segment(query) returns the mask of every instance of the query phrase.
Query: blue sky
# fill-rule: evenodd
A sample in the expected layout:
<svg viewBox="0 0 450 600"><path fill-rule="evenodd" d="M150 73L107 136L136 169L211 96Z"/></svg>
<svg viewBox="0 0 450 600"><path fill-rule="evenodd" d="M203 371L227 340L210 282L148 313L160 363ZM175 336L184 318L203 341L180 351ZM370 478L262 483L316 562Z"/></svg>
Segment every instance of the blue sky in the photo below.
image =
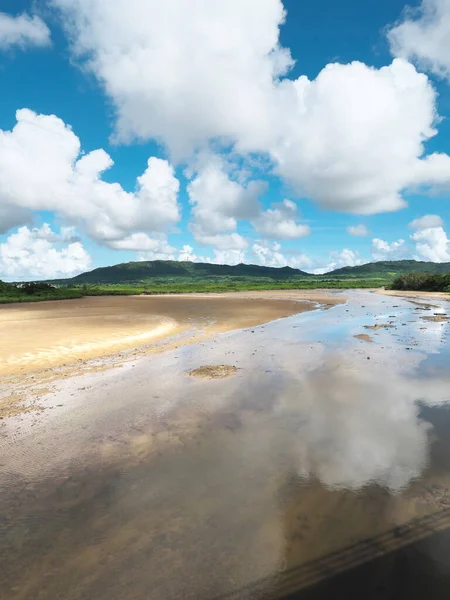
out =
<svg viewBox="0 0 450 600"><path fill-rule="evenodd" d="M416 257L421 260L450 261L450 246L445 227L449 220L450 154L450 1L444 0L405 3L399 0L335 1L261 0L199 0L195 2L146 0L79 0L3 0L0 15L0 279L10 280L70 276L82 270L126 261L158 258L248 262L278 266L289 265L316 272L365 261Z"/></svg>

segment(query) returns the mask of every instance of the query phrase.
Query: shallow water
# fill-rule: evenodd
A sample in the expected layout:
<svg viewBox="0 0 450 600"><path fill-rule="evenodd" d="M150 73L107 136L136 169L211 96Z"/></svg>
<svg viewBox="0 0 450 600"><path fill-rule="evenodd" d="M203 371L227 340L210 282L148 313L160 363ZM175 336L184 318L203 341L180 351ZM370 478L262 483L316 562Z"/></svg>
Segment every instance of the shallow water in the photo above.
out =
<svg viewBox="0 0 450 600"><path fill-rule="evenodd" d="M0 597L11 599L115 600L253 598L449 598L450 575L450 451L449 324L426 322L421 317L447 309L446 303L433 299L430 311L402 299L354 291L346 305L287 318L266 325L219 336L214 340L131 362L122 369L61 382L47 403L55 408L39 418L24 417L7 423L0 444L0 511L3 534L0 538ZM231 364L241 369L231 379L210 381L187 378L185 372L207 364ZM372 344L353 338L362 333L370 334ZM392 324L394 328L364 329L375 324Z"/></svg>

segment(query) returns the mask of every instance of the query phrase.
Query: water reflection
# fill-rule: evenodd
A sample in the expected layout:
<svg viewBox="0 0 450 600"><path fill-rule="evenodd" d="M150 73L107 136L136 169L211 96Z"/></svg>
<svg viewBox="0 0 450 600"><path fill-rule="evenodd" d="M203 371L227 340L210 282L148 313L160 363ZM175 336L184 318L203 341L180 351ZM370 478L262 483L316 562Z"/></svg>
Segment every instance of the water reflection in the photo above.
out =
<svg viewBox="0 0 450 600"><path fill-rule="evenodd" d="M86 379L74 399L75 409L34 428L32 435L4 438L0 471L1 565L0 597L15 600L64 598L68 600L183 599L207 600L219 596L247 599L281 597L325 598L345 589L347 597L382 598L417 598L415 580L421 577L435 594L430 598L443 598L450 566L447 557L450 489L448 379L445 369L420 372L429 348L423 343L413 352L406 349L417 322L413 306L394 299L401 322L413 321L400 338L382 330L370 348L352 338L355 329L388 312L384 300L365 295L364 310L359 300L325 313L285 320L145 361L100 383ZM240 367L237 376L225 381L188 380L183 373L202 364L227 363ZM415 568L407 577L398 564L405 560ZM62 387L54 403L68 391Z"/></svg>
<svg viewBox="0 0 450 600"><path fill-rule="evenodd" d="M346 488L356 490L370 483L375 482L395 492L401 490L414 478L419 476L427 463L430 426L420 418L417 402L419 397L434 404L442 399L443 389L431 390L435 398L430 397L428 388L409 377L399 375L387 377L380 369L367 367L365 371L349 367L341 357L335 356L297 384L297 392L300 397L300 423L295 451L298 458L299 471L302 475L318 477L323 484L337 489ZM290 398L291 407L294 399Z"/></svg>

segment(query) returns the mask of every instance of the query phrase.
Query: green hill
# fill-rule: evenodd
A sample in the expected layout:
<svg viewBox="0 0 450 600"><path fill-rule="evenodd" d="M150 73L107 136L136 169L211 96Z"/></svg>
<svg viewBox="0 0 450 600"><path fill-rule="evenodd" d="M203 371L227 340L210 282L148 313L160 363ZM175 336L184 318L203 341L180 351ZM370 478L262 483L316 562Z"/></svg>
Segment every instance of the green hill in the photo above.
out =
<svg viewBox="0 0 450 600"><path fill-rule="evenodd" d="M438 263L409 260L402 260L398 261L384 261L376 262L350 267L346 267L338 269L326 274L326 277L330 277L380 278L384 277L388 278L392 278L400 274L411 272L421 272L435 274L443 274L450 273L450 263Z"/></svg>
<svg viewBox="0 0 450 600"><path fill-rule="evenodd" d="M69 298L77 298L88 295L118 295L240 291L248 290L299 289L325 288L334 289L359 288L369 288L393 285L400 277L407 277L396 285L409 286L411 281L426 279L427 290L443 285L447 289L447 279L434 279L450 274L450 263L436 263L407 260L399 261L383 261L338 269L323 275L309 274L301 270L288 267L278 268L244 264L231 265L156 260L124 263L87 272L72 278L30 283L7 284L0 281L0 303L34 301Z"/></svg>
<svg viewBox="0 0 450 600"><path fill-rule="evenodd" d="M233 277L256 278L268 278L278 280L285 280L300 277L305 277L309 275L301 270L288 267L276 268L253 265L239 264L234 266L203 263L168 261L154 261L130 262L109 267L99 268L66 280L55 280L54 283L63 283L67 285L94 284L128 284L143 283L157 280L179 280L184 279L194 280L201 279L201 280Z"/></svg>
<svg viewBox="0 0 450 600"><path fill-rule="evenodd" d="M309 274L301 270L288 267L278 268L246 264L230 265L155 260L155 261L130 262L108 267L98 268L69 279L54 280L49 282L61 285L92 285L101 284L105 285L174 283L215 281L240 280L271 280L280 282L308 278L315 281L335 279L343 280L348 279L364 279L369 280L392 281L396 276L410 272L424 272L434 274L443 274L450 273L450 263L435 263L410 260L373 262L352 267L346 267L332 271L321 276Z"/></svg>

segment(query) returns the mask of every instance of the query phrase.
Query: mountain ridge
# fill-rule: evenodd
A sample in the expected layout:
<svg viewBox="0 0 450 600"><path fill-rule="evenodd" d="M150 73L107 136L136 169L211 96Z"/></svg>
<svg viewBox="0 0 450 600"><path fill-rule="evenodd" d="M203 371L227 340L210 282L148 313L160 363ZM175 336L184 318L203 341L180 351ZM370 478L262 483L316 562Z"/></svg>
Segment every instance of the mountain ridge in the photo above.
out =
<svg viewBox="0 0 450 600"><path fill-rule="evenodd" d="M101 267L66 280L48 280L48 281L69 283L74 285L92 283L136 283L150 279L163 278L180 278L201 279L219 277L267 277L275 279L288 279L294 276L308 278L309 274L303 271L286 266L281 268L247 264L241 263L237 265L221 265L210 263L197 263L189 261L166 261L156 260L154 261L146 261L122 263L108 267Z"/></svg>
<svg viewBox="0 0 450 600"><path fill-rule="evenodd" d="M284 280L300 278L309 278L322 279L339 277L348 278L378 278L383 277L392 278L399 274L413 271L439 274L450 273L450 263L438 263L408 260L394 261L378 261L350 267L345 267L320 275L311 274L301 270L290 267L270 267L241 263L237 265L221 265L209 263L196 263L188 261L166 261L156 260L152 261L128 262L106 267L100 267L71 278L48 280L46 282L64 285L130 283L139 283L150 280L187 278L192 280L201 279L230 277L268 278L278 280Z"/></svg>

